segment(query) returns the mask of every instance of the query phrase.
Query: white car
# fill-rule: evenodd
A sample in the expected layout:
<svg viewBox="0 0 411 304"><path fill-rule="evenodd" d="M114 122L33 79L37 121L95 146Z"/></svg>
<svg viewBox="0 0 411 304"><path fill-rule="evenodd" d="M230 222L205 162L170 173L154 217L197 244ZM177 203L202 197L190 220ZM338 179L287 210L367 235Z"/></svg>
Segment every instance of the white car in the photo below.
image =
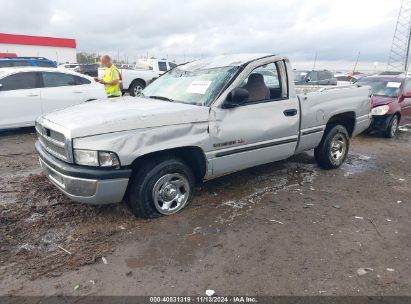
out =
<svg viewBox="0 0 411 304"><path fill-rule="evenodd" d="M0 129L20 127L34 126L36 117L53 111L84 102L97 99L106 98L103 85L95 82L93 78L74 72L67 70L58 70L53 68L27 67L21 68L4 68L0 70Z"/></svg>

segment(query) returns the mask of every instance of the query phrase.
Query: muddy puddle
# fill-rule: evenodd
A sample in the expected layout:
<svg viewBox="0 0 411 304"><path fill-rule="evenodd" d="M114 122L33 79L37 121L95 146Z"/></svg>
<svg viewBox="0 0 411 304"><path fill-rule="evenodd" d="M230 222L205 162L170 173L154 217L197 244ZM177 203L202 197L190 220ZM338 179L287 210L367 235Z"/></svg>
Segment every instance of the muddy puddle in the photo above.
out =
<svg viewBox="0 0 411 304"><path fill-rule="evenodd" d="M351 152L348 156L347 159L340 169L344 172L344 176L347 177L357 174L365 172L376 168L376 162L375 158L369 155Z"/></svg>

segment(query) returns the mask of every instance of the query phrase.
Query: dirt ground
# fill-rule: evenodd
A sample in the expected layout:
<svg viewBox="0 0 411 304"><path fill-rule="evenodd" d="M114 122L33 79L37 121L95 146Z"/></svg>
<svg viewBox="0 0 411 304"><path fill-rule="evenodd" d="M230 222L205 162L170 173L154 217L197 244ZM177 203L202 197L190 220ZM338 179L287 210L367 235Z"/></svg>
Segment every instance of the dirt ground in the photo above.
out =
<svg viewBox="0 0 411 304"><path fill-rule="evenodd" d="M190 206L179 214L154 220L135 219L124 203L100 207L88 206L71 202L52 186L41 173L33 146L35 139L33 128L0 133L0 295L204 295L205 289L214 289L217 295L411 295L411 129L403 129L395 139L390 140L376 136L361 136L353 140L348 161L339 170L323 171L316 166L311 152L302 154L285 161L254 168L209 182L199 187Z"/></svg>

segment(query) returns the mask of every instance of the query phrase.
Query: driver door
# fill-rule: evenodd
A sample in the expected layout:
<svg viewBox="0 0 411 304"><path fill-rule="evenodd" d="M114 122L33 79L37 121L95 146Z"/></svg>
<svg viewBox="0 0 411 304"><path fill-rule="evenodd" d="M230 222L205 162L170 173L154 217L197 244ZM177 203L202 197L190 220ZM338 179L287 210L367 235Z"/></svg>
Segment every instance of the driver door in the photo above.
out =
<svg viewBox="0 0 411 304"><path fill-rule="evenodd" d="M249 100L242 105L234 108L213 107L211 111L210 124L210 133L212 148L211 154L213 169L213 176L218 176L250 167L283 159L293 155L297 144L299 128L299 103L296 96L289 96L286 66L285 61L267 62L259 60L250 64L239 77L245 78L238 87L246 88L249 92ZM249 84L251 78L259 80L253 85ZM256 78L253 74L261 75Z"/></svg>

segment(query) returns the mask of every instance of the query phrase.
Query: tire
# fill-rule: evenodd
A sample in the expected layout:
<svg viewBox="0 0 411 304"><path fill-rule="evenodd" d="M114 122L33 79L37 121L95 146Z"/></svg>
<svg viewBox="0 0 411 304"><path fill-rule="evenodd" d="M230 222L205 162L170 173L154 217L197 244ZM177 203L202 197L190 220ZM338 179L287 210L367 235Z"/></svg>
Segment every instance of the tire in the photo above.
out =
<svg viewBox="0 0 411 304"><path fill-rule="evenodd" d="M335 169L341 166L344 162L348 154L350 142L349 136L347 131L345 127L341 125L335 125L326 128L325 133L318 147L314 149L314 153L315 159L317 163L321 168L326 169Z"/></svg>
<svg viewBox="0 0 411 304"><path fill-rule="evenodd" d="M398 129L399 119L398 115L394 115L391 120L387 128L384 132L384 136L387 138L393 138L395 135Z"/></svg>
<svg viewBox="0 0 411 304"><path fill-rule="evenodd" d="M145 85L142 81L138 80L134 80L130 86L129 91L130 96L136 97L145 87Z"/></svg>
<svg viewBox="0 0 411 304"><path fill-rule="evenodd" d="M137 171L133 175L131 179L128 191L128 203L135 216L143 218L156 218L165 215L170 215L179 211L188 205L192 196L194 189L195 179L191 170L183 161L178 158L170 156L171 157L154 158L146 163Z"/></svg>

